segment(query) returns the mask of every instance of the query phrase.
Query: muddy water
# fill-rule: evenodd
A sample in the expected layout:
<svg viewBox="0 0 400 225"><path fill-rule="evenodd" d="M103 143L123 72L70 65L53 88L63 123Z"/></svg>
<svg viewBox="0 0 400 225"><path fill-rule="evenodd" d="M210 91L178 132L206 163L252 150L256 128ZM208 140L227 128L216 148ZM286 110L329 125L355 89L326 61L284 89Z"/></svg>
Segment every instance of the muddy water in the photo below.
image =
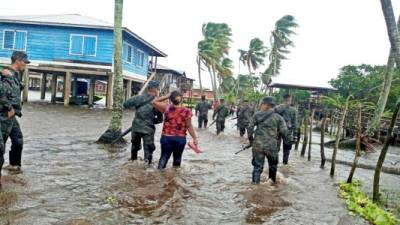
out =
<svg viewBox="0 0 400 225"><path fill-rule="evenodd" d="M365 224L362 220L348 216L343 201L337 198L337 180L329 179L328 170L319 170L318 149L314 150L313 161L308 163L304 158L298 157L298 152L293 152L291 165L279 169L280 185L270 186L265 183L259 186L251 186L251 152L247 151L235 156L233 153L246 141L238 137L234 129L232 120L228 122L226 133L218 137L213 134L215 127L199 132L201 146L205 153L199 155L189 150L184 153L183 168L178 170L170 169L160 173L153 168L145 169L142 162L135 163L129 162L129 146L118 148L111 148L93 143L107 127L110 116L109 112L97 109L91 110L75 107L65 108L61 106L29 104L24 107L24 117L20 120L25 134L25 148L23 158L23 174L15 175L6 173L3 179L3 191L0 195L0 224L37 225L57 224L78 225L97 224L101 225L156 224L311 224ZM383 174L382 183L385 188L398 188L400 184L400 177ZM337 179L343 179L348 173L348 167L338 166ZM356 176L366 179L373 176L371 171L358 170ZM124 127L130 126L131 112L126 112L124 118ZM157 132L156 143L158 148L159 132ZM159 149L154 157L159 158Z"/></svg>

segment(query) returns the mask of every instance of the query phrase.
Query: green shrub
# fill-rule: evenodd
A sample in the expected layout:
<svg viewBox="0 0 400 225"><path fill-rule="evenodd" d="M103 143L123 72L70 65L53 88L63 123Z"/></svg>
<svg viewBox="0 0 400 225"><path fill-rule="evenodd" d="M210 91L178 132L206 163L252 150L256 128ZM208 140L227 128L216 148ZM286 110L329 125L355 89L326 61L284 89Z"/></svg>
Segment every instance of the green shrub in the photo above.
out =
<svg viewBox="0 0 400 225"><path fill-rule="evenodd" d="M352 215L356 214L359 215L375 225L395 225L399 223L393 214L387 212L371 201L365 193L361 191L360 186L361 188L361 183L359 180L355 180L351 184L344 182L340 182L340 197L346 200L346 204Z"/></svg>

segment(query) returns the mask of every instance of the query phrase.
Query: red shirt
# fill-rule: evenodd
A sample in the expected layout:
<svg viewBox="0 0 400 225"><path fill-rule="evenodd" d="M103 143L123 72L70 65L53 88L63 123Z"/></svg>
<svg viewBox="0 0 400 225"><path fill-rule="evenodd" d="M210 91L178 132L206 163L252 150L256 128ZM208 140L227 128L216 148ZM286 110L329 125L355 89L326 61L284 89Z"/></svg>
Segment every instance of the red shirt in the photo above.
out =
<svg viewBox="0 0 400 225"><path fill-rule="evenodd" d="M169 136L176 136L185 137L187 132L187 128L186 121L192 117L192 112L188 108L171 105L169 105L164 115L164 121L162 135Z"/></svg>

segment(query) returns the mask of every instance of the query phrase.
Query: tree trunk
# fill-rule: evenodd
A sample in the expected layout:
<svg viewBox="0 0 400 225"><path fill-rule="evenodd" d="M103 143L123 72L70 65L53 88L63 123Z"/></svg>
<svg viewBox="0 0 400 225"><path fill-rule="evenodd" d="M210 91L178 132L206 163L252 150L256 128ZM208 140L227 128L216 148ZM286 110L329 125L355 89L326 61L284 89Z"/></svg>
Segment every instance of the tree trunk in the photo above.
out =
<svg viewBox="0 0 400 225"><path fill-rule="evenodd" d="M301 127L302 127L304 123L304 119L303 119L300 124L298 128L297 135L297 140L295 144L295 150L297 151L299 146L301 135Z"/></svg>
<svg viewBox="0 0 400 225"><path fill-rule="evenodd" d="M306 148L307 150L308 138L308 127L309 119L307 115L304 119L304 130L303 143L301 153L301 157L304 157L305 156ZM308 114L306 111L306 115Z"/></svg>
<svg viewBox="0 0 400 225"><path fill-rule="evenodd" d="M218 91L217 78L216 71L214 70L216 70L213 66L212 70L213 74L214 89L215 87L214 91L214 95L215 95L214 99L217 100L219 99Z"/></svg>
<svg viewBox="0 0 400 225"><path fill-rule="evenodd" d="M216 102L218 100L216 92L216 87L214 86L216 86L212 70L210 66L207 66L208 70L210 74L211 83L212 85L214 102Z"/></svg>
<svg viewBox="0 0 400 225"><path fill-rule="evenodd" d="M381 4L386 24L388 36L391 44L391 46L392 50L393 48L396 65L399 67L400 65L400 37L398 31L397 24L396 26L396 21L393 10L391 0L381 0Z"/></svg>
<svg viewBox="0 0 400 225"><path fill-rule="evenodd" d="M313 125L313 121L315 113L315 109L312 109L310 117L309 136L308 154L308 161L311 161L311 157L312 145L312 139Z"/></svg>
<svg viewBox="0 0 400 225"><path fill-rule="evenodd" d="M199 83L200 87L200 91L201 95L203 94L203 90L201 76L201 60L199 56L197 57L198 69Z"/></svg>
<svg viewBox="0 0 400 225"><path fill-rule="evenodd" d="M102 135L97 142L106 143L111 143L115 139L121 134L122 125L123 103L124 96L123 89L123 84L122 51L122 22L123 4L123 0L115 0L114 11L114 60L113 83L113 100L112 117L108 129Z"/></svg>
<svg viewBox="0 0 400 225"><path fill-rule="evenodd" d="M346 116L351 96L349 96L346 100L345 106L343 112L340 122L338 125L335 140L335 144L332 156L332 161L331 165L330 176L333 177L335 172L335 162L340 139L342 130Z"/></svg>
<svg viewBox="0 0 400 225"><path fill-rule="evenodd" d="M383 148L380 154L375 171L374 177L373 188L373 201L376 202L379 200L379 189L380 177L381 169L383 165L389 146L390 141L392 137L393 130L396 123L396 120L398 116L400 107L400 97L397 101L395 110L394 111L392 119L390 124Z"/></svg>
<svg viewBox="0 0 400 225"><path fill-rule="evenodd" d="M320 146L321 156L321 163L320 168L322 168L323 169L325 165L326 159L324 148L325 138L325 133L327 120L327 116L325 115L324 115L321 126L321 133L320 137L321 142Z"/></svg>
<svg viewBox="0 0 400 225"><path fill-rule="evenodd" d="M352 183L352 181L355 171L357 167L358 161L360 156L361 148L361 141L362 123L362 110L361 103L358 110L357 124L357 128L356 143L356 150L354 159L352 167L350 171L349 176L347 180L347 183Z"/></svg>

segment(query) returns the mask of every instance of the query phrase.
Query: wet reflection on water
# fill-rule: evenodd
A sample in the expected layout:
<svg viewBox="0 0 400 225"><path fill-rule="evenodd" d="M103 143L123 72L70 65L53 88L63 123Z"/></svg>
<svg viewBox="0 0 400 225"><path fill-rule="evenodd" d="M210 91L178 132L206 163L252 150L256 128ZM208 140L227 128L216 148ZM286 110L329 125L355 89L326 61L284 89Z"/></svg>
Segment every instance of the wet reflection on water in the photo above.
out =
<svg viewBox="0 0 400 225"><path fill-rule="evenodd" d="M36 225L57 224L75 225L155 224L339 224L365 224L359 220L349 217L342 200L338 199L335 181L329 178L328 171L319 169L319 150L315 147L313 162L308 162L303 158L298 157L298 152L292 151L291 165L279 168L279 185L271 186L265 183L259 186L251 186L251 149L237 155L233 155L247 140L239 138L233 127L234 121L227 121L227 131L218 137L214 135L214 128L199 131L200 143L203 153L199 155L188 149L184 154L182 169L176 170L169 167L166 171L160 172L153 168L145 169L142 160L136 163L128 162L130 145L118 149L93 143L107 127L111 115L108 111L50 105L27 104L24 108L24 116L21 121L22 127L25 134L25 147L23 155L23 174L15 175L7 175L3 176L4 192L0 194L0 224ZM399 177L384 174L381 182L390 187L397 187L400 183ZM338 176L341 180L349 172L347 167L338 166ZM358 170L356 176L365 178L372 177L372 171ZM128 127L131 122L131 112L126 112L124 118L124 126ZM157 149L155 159L159 157L159 126L156 138Z"/></svg>

